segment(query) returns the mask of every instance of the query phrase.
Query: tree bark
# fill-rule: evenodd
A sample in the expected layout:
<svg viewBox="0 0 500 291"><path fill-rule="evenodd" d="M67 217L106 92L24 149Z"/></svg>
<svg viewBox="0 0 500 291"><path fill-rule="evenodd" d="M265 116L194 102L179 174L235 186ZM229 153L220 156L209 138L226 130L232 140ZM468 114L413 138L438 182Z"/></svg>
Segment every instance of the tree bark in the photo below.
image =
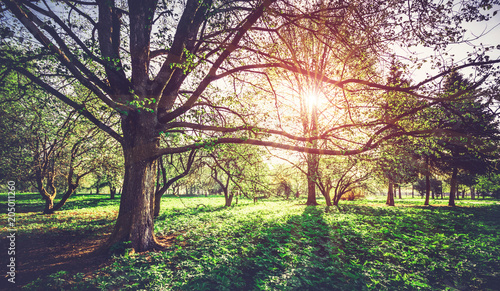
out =
<svg viewBox="0 0 500 291"><path fill-rule="evenodd" d="M120 200L120 205L119 214L113 232L108 240L103 246L102 250L106 250L118 243L130 241L132 249L136 252L141 252L153 249L159 247L154 235L152 205L154 202L154 189L156 178L156 164L157 158L154 156L157 151L159 144L159 140L154 132L154 127L151 123L154 118L148 118L150 113L140 112L130 112L128 116L122 117L122 128L124 136L123 151L125 159L125 170L123 190Z"/></svg>
<svg viewBox="0 0 500 291"><path fill-rule="evenodd" d="M234 195L231 193L226 189L224 192L225 198L225 207L229 207L231 206Z"/></svg>
<svg viewBox="0 0 500 291"><path fill-rule="evenodd" d="M448 206L455 206L455 195L457 187L457 178L458 170L457 168L453 168L452 177L451 176L450 186L450 190L449 201Z"/></svg>
<svg viewBox="0 0 500 291"><path fill-rule="evenodd" d="M46 195L45 197L44 195L45 205L44 209L43 214L52 214L53 212L52 210L54 205L54 201L55 195Z"/></svg>
<svg viewBox="0 0 500 291"><path fill-rule="evenodd" d="M317 201L316 200L316 180L318 173L318 157L315 155L308 153L307 156L307 165L308 169L307 174L307 198L306 205L318 205Z"/></svg>
<svg viewBox="0 0 500 291"><path fill-rule="evenodd" d="M472 185L470 191L471 189L471 199L474 200L475 198L475 187L473 186Z"/></svg>
<svg viewBox="0 0 500 291"><path fill-rule="evenodd" d="M322 191L325 198L326 204L328 206L333 206L331 197L330 196L330 191L332 190L328 189L325 189L325 191Z"/></svg>
<svg viewBox="0 0 500 291"><path fill-rule="evenodd" d="M388 191L386 204L389 206L395 206L394 200L393 181L390 179L389 178Z"/></svg>
<svg viewBox="0 0 500 291"><path fill-rule="evenodd" d="M116 191L116 187L115 187L111 185L110 186L110 199L115 199Z"/></svg>

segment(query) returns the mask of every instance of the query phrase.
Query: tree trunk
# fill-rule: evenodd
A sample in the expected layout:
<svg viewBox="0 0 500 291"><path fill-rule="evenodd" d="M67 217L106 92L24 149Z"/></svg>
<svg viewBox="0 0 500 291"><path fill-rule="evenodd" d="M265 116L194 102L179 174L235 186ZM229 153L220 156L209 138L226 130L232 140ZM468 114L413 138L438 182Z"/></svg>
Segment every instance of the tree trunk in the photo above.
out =
<svg viewBox="0 0 500 291"><path fill-rule="evenodd" d="M314 181L308 176L307 187L308 185L308 197L306 203L306 205L318 205L317 201L316 200L316 185Z"/></svg>
<svg viewBox="0 0 500 291"><path fill-rule="evenodd" d="M386 204L389 206L395 206L394 200L393 185L394 185L392 180L390 178L389 180L388 191Z"/></svg>
<svg viewBox="0 0 500 291"><path fill-rule="evenodd" d="M43 199L45 200L45 205L43 213L46 214L52 214L56 211L62 208L70 197L75 193L76 189L78 186L78 184L74 184L72 183L68 185L68 188L65 193L61 199L58 203L54 205L54 201L56 196L56 192L54 187L50 187L48 188L53 188L53 194L48 193L45 188L42 187L42 188L38 190L41 191Z"/></svg>
<svg viewBox="0 0 500 291"><path fill-rule="evenodd" d="M151 205L154 205L153 214L154 217L158 217L160 212L161 206L161 197L163 196L159 195L161 196L156 196L155 199L154 203Z"/></svg>
<svg viewBox="0 0 500 291"><path fill-rule="evenodd" d="M156 163L157 159L154 155L157 151L159 144L159 140L154 132L154 127L151 123L154 118L148 119L150 113L143 113L131 112L128 116L122 117L122 126L124 138L124 143L122 144L125 161L125 170L123 190L120 200L119 214L112 234L101 250L106 250L118 243L130 241L132 249L136 252L141 252L153 249L159 247L154 235L152 205L154 202L154 189L156 178Z"/></svg>
<svg viewBox="0 0 500 291"><path fill-rule="evenodd" d="M110 186L110 199L115 199L116 191L116 187L115 187L111 185Z"/></svg>
<svg viewBox="0 0 500 291"><path fill-rule="evenodd" d="M45 197L44 195L45 205L44 209L43 214L51 214L53 213L54 201L55 195L46 195Z"/></svg>
<svg viewBox="0 0 500 291"><path fill-rule="evenodd" d="M427 206L429 205L430 193L430 178L428 172L426 175L426 196L425 200L424 205Z"/></svg>
<svg viewBox="0 0 500 291"><path fill-rule="evenodd" d="M225 202L225 207L230 207L232 203L232 201L234 194L230 193L229 193L228 189L226 189L224 190Z"/></svg>
<svg viewBox="0 0 500 291"><path fill-rule="evenodd" d="M307 189L308 193L306 205L318 205L317 201L316 200L316 180L318 176L318 166L319 162L318 160L318 156L313 155L308 153L307 156L307 165L308 169L307 178Z"/></svg>
<svg viewBox="0 0 500 291"><path fill-rule="evenodd" d="M399 199L402 199L401 190L401 186L399 183L398 187L398 191Z"/></svg>
<svg viewBox="0 0 500 291"><path fill-rule="evenodd" d="M75 193L76 189L79 186L76 184L70 184L67 190L59 202L51 209L51 213L57 211L62 208L70 197Z"/></svg>
<svg viewBox="0 0 500 291"><path fill-rule="evenodd" d="M471 199L474 200L475 198L475 187L473 186L472 185L470 189L471 191Z"/></svg>
<svg viewBox="0 0 500 291"><path fill-rule="evenodd" d="M328 189L325 189L322 193L325 198L326 204L328 206L333 206L332 204L332 200L330 196L330 191L332 190Z"/></svg>
<svg viewBox="0 0 500 291"><path fill-rule="evenodd" d="M96 183L96 195L100 195L100 189L101 179L99 176Z"/></svg>
<svg viewBox="0 0 500 291"><path fill-rule="evenodd" d="M452 176L451 178L450 185L450 189L449 202L448 206L455 206L455 195L457 187L457 178L458 170L457 168L453 168Z"/></svg>

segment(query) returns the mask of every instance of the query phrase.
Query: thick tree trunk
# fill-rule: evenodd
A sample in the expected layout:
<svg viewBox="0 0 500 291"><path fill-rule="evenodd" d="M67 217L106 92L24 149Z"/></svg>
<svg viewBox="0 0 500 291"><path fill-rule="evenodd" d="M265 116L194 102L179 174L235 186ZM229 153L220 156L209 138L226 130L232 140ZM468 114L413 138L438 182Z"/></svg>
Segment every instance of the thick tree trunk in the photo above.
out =
<svg viewBox="0 0 500 291"><path fill-rule="evenodd" d="M225 207L229 207L231 206L234 195L234 194L231 193L230 194L228 189L226 189L224 190L225 202Z"/></svg>
<svg viewBox="0 0 500 291"><path fill-rule="evenodd" d="M395 206L394 200L393 185L394 185L392 180L390 179L389 178L388 191L386 204L389 206Z"/></svg>
<svg viewBox="0 0 500 291"><path fill-rule="evenodd" d="M455 196L457 188L457 178L458 170L457 168L453 168L452 177L451 176L450 186L450 190L449 201L448 206L455 206Z"/></svg>
<svg viewBox="0 0 500 291"><path fill-rule="evenodd" d="M331 197L330 196L330 191L332 190L328 189L325 189L325 191L322 191L323 196L325 197L326 205L329 206L333 206Z"/></svg>
<svg viewBox="0 0 500 291"><path fill-rule="evenodd" d="M306 203L306 205L318 205L317 201L316 200L316 185L314 181L309 177L308 178L308 194L307 192L308 196Z"/></svg>
<svg viewBox="0 0 500 291"><path fill-rule="evenodd" d="M44 195L45 205L44 209L43 214L51 214L53 213L54 201L55 195L46 195L45 197Z"/></svg>
<svg viewBox="0 0 500 291"><path fill-rule="evenodd" d="M316 200L316 180L318 176L318 166L319 162L318 160L318 156L307 153L307 165L308 169L307 174L307 192L308 190L306 205L318 205L317 201Z"/></svg>
<svg viewBox="0 0 500 291"><path fill-rule="evenodd" d="M154 192L156 177L156 164L157 158L153 155L157 152L159 140L153 131L154 127L151 123L152 118L148 120L148 113L136 113L132 112L127 116L122 118L122 126L125 143L122 145L125 159L125 173L124 178L123 191L121 195L119 213L113 232L101 250L106 250L118 243L130 241L132 249L136 252L141 252L153 249L159 247L154 235L152 204L154 204Z"/></svg>

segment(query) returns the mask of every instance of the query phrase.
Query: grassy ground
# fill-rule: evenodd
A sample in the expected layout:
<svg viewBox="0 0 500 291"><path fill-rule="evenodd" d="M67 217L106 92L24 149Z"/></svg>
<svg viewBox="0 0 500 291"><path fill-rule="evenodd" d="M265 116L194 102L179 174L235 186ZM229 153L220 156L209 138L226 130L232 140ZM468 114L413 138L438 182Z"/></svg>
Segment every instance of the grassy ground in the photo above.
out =
<svg viewBox="0 0 500 291"><path fill-rule="evenodd" d="M100 267L75 274L75 270L60 268L60 272L37 279L26 285L25 290L81 290L90 289L113 290L379 290L496 290L500 284L500 202L493 200L459 200L456 208L445 207L446 201L434 200L431 207L422 207L423 200L408 198L396 201L397 207L386 207L384 197L354 202L344 202L338 207L328 208L324 206L308 207L298 204L305 201L259 201L255 206L251 200L240 199L239 205L223 209L223 197L183 198L165 197L162 202L162 213L155 224L156 235L173 238L166 252L116 256ZM110 232L118 209L118 200L112 201L101 196L91 195L78 195L65 209L52 216L40 215L31 211L42 211L37 196L17 195L17 217L18 239L24 238L32 242L48 238L102 236ZM7 214L1 214L0 220L7 221ZM7 198L0 195L3 202Z"/></svg>

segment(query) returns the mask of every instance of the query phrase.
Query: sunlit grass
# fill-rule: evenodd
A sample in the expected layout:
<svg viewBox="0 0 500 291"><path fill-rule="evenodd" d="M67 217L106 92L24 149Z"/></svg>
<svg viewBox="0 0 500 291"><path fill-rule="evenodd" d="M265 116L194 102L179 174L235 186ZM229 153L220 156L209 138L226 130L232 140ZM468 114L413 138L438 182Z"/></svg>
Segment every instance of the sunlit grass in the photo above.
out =
<svg viewBox="0 0 500 291"><path fill-rule="evenodd" d="M80 234L84 231L92 234L96 229L111 225L118 215L119 198L110 201L106 195L77 195L72 197L61 210L49 215L41 214L44 206L39 194L18 194L16 197L15 217L16 223L15 227L16 231L19 235L44 233L49 234L56 234L60 232L72 232ZM1 221L7 221L7 207L2 207L0 217ZM7 194L0 194L0 201L7 201ZM7 225L3 224L1 230L7 231Z"/></svg>
<svg viewBox="0 0 500 291"><path fill-rule="evenodd" d="M165 197L162 201L162 211L155 223L155 232L159 235L176 235L173 245L165 252L116 257L113 264L100 270L85 280L82 275L61 274L33 282L27 290L47 290L57 280L58 288L71 289L99 288L104 290L113 289L174 290L446 290L495 290L500 278L500 206L497 200L460 200L457 208L445 207L447 199L431 201L431 207L424 206L421 198L396 199L397 208L384 206L386 197L376 197L361 201L342 201L339 207L308 207L301 205L304 201L263 200L255 204L250 199L240 199L238 205L225 209L223 196L181 198ZM116 215L118 200L111 206L108 199L87 196L88 204L81 200L79 205L94 205L80 210L73 208L60 212L53 223L35 213L26 213L25 222L40 220L35 226L20 226L24 232L50 232L59 229L73 230L95 221L97 215ZM113 222L106 220L109 226Z"/></svg>

